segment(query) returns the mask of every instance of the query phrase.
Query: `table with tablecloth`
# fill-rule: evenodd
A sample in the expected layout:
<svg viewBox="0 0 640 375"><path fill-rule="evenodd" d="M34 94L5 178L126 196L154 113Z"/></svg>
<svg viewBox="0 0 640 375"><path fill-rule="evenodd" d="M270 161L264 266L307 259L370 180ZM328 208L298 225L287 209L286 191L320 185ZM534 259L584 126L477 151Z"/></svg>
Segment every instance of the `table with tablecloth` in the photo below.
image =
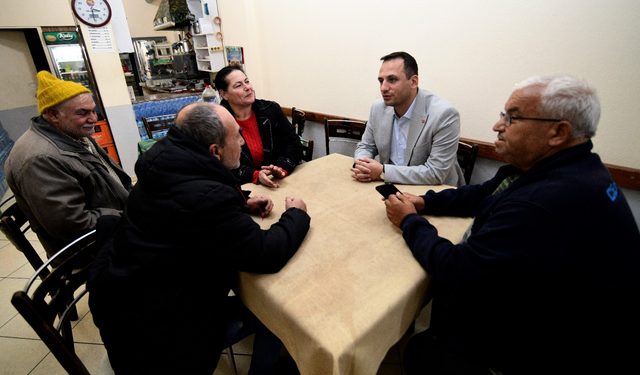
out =
<svg viewBox="0 0 640 375"><path fill-rule="evenodd" d="M276 189L252 184L243 185L243 189L268 196L276 203L272 213L263 219L256 217L262 228L267 229L278 220L285 207L285 196L300 197L306 202L311 221L311 227L303 243L295 255L279 273L266 275L241 272L235 291L249 308L281 339L303 375L314 374L375 374L387 352L404 334L428 299L429 277L413 257L399 230L387 219L384 204L375 188L380 182L360 183L351 178L352 158L337 154L332 154L301 165L289 176L279 181L280 187ZM430 221L437 227L440 235L454 242L459 242L471 218L429 217ZM449 187L435 186L397 185L400 190L420 195L431 189L438 191Z"/></svg>

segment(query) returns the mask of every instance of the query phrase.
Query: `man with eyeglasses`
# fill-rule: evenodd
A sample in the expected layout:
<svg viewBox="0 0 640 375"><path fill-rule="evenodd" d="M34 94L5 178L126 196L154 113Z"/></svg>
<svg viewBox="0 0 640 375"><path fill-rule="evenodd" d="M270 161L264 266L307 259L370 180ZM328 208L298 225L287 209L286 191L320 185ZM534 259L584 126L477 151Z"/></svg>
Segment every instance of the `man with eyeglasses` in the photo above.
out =
<svg viewBox="0 0 640 375"><path fill-rule="evenodd" d="M403 231L403 236L417 260L433 278L435 285L430 329L414 336L407 345L403 361L407 374L560 374L623 373L637 364L632 362L640 351L640 234L626 199L597 155L591 152L600 113L600 104L594 89L584 80L567 76L537 76L517 85L493 129L497 133L496 150L510 164L499 169L495 177L483 184L427 193L423 196L396 194L385 201L388 218ZM438 236L436 229L417 213L475 218L459 245Z"/></svg>

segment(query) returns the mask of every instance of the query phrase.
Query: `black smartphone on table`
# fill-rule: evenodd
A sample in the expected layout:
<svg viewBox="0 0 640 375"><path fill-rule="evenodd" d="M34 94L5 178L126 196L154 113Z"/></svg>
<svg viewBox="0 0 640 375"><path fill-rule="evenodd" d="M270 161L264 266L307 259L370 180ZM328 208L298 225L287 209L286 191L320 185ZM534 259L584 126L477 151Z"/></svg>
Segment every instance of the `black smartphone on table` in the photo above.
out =
<svg viewBox="0 0 640 375"><path fill-rule="evenodd" d="M396 186L391 183L387 183L380 185L376 186L376 190L387 200L390 195L394 195L399 192L400 192L397 188Z"/></svg>

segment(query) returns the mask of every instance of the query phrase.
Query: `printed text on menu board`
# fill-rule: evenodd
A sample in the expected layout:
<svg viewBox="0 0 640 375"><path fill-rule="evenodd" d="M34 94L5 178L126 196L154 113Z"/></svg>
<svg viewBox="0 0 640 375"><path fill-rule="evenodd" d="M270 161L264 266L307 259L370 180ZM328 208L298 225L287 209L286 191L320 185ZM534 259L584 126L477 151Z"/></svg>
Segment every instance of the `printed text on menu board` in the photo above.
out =
<svg viewBox="0 0 640 375"><path fill-rule="evenodd" d="M111 36L108 26L104 26L100 27L88 27L88 31L90 43L91 47L94 52L115 52L115 51Z"/></svg>

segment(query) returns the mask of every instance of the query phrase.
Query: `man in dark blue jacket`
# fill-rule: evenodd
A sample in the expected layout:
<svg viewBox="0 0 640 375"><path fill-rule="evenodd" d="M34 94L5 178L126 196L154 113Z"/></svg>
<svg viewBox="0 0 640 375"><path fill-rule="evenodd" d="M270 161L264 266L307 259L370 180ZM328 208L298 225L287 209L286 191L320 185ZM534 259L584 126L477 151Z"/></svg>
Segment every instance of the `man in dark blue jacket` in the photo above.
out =
<svg viewBox="0 0 640 375"><path fill-rule="evenodd" d="M600 113L600 105L594 89L584 80L565 76L531 77L517 86L492 130L497 131L496 150L510 165L500 168L495 177L484 184L428 193L420 197L408 194L392 196L385 201L388 218L403 230L403 235L415 257L433 278L435 286L431 324L428 330L413 337L405 350L405 367L408 374L552 374L621 373L637 365L632 361L640 352L638 343L640 307L640 234L627 202L598 156L591 151ZM475 217L461 244L456 245L438 236L435 227L417 214Z"/></svg>
<svg viewBox="0 0 640 375"><path fill-rule="evenodd" d="M224 347L258 329L261 333L255 339L250 374L269 374L273 372L281 345L280 341L263 327L245 307L228 295L238 271L265 273L278 272L294 254L306 235L310 221L305 204L300 198L287 198L285 204L287 209L270 229L263 231L248 213L269 214L275 204L265 196L249 198L247 192L242 192L230 170L238 167L241 147L244 143L239 126L227 110L210 103L195 103L185 107L177 114L175 126L170 129L167 136L142 155L136 164L137 183L133 189L114 235L109 243L102 248L94 264L88 285L90 292L90 306L116 374L212 374ZM240 334L235 324L240 322Z"/></svg>

